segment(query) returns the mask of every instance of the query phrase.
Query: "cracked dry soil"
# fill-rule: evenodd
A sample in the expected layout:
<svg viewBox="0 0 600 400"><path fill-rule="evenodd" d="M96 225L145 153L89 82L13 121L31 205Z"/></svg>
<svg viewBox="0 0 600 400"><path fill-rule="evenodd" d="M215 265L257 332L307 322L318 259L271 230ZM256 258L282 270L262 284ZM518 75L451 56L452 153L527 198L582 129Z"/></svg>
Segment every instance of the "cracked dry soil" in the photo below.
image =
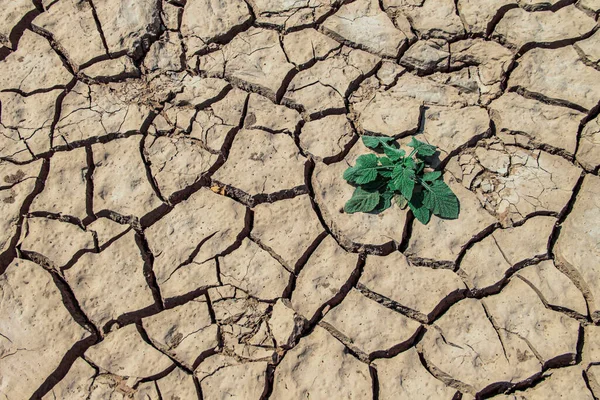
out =
<svg viewBox="0 0 600 400"><path fill-rule="evenodd" d="M291 399L496 399L600 399L600 38L597 0L0 0L0 399L88 400ZM362 134L420 138L440 148L436 164L462 203L459 220L434 219L425 227L397 205L379 215L341 213L353 189L340 177L357 156L368 151L359 139Z"/></svg>

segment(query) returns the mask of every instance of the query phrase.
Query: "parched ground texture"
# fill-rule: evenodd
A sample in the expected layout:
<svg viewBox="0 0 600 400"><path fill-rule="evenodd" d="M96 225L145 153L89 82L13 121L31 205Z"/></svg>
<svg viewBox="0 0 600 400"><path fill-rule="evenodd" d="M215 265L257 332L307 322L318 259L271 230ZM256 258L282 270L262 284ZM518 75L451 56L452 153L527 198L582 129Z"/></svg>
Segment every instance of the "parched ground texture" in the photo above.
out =
<svg viewBox="0 0 600 400"><path fill-rule="evenodd" d="M155 400L222 399L448 399L600 399L600 59L600 0L0 0L0 399L151 399ZM418 138L440 147L434 162L462 203L459 220L436 219L425 227L397 205L379 215L343 213L343 205L354 189L341 179L343 170L367 150L359 139L362 134Z"/></svg>

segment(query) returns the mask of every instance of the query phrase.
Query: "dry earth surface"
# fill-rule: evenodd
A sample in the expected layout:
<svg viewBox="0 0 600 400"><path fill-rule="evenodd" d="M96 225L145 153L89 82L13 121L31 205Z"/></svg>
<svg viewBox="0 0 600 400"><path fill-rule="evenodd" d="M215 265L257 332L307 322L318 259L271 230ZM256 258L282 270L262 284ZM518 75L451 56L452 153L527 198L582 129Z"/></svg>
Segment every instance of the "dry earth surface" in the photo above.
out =
<svg viewBox="0 0 600 400"><path fill-rule="evenodd" d="M0 0L0 399L151 399L155 400L222 399L448 399L600 399L600 43L597 0ZM342 207L353 190L340 176L366 149L359 139L362 134L393 136L403 143L412 135L440 147L436 163L462 204L459 220L436 219L425 227L396 205L381 214L345 214Z"/></svg>

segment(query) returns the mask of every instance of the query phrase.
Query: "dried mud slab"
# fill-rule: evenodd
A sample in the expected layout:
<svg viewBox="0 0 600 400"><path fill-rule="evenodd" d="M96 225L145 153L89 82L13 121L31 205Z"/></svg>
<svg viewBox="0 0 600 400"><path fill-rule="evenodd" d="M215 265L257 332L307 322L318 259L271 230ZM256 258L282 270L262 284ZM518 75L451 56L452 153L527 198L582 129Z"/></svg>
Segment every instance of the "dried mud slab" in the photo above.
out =
<svg viewBox="0 0 600 400"><path fill-rule="evenodd" d="M15 260L6 270L0 279L0 289L2 296L1 310L3 322L0 340L0 353L3 360L0 370L2 374L2 381L0 385L0 392L8 399L14 392L26 397L33 396L36 390L59 366L65 356L81 342L90 337L91 333L77 323L62 302L61 293L55 285L52 276L40 266L26 260ZM37 296L44 296L44 301L40 302Z"/></svg>
<svg viewBox="0 0 600 400"><path fill-rule="evenodd" d="M600 179L600 41L598 0L32 0L6 0L0 10L0 399L176 400L217 399L546 399L569 396L589 400L600 397L600 252ZM438 148L428 160L461 201L458 220L434 218L424 226L397 200L385 212L348 214L343 208L356 189L341 177L360 155L378 152L363 145L364 135L395 138L403 150L413 136Z"/></svg>

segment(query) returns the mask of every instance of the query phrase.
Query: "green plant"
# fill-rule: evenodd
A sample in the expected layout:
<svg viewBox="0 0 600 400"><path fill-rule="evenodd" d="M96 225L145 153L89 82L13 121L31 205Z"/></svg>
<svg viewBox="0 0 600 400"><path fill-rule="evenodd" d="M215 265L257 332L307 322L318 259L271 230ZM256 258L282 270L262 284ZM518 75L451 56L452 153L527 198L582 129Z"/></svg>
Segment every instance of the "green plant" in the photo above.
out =
<svg viewBox="0 0 600 400"><path fill-rule="evenodd" d="M407 145L413 149L407 156L405 151L399 148L393 138L387 137L362 136L362 140L366 147L382 152L386 155L382 157L372 153L359 156L355 164L344 172L343 177L347 182L356 186L354 193L345 205L344 210L348 213L364 212L369 213L379 213L390 207L393 199L402 208L408 206L419 221L424 224L428 223L432 214L445 219L457 219L459 214L459 202L456 196L443 180L441 172L432 170L427 159L436 153L436 147L413 138Z"/></svg>

